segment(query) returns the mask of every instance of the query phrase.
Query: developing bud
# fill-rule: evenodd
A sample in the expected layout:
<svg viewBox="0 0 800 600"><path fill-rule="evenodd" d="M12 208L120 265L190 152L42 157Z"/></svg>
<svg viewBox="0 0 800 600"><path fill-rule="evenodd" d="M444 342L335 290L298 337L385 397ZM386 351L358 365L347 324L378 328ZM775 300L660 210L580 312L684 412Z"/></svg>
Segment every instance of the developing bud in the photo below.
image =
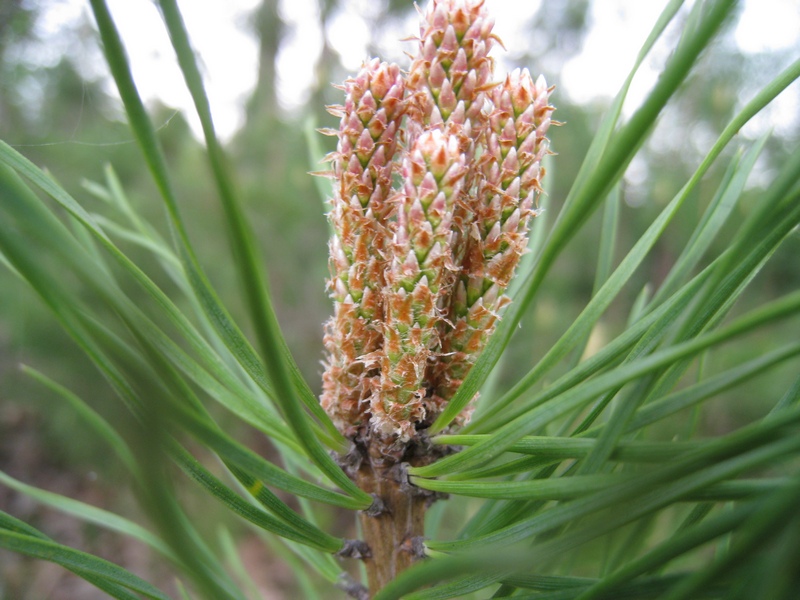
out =
<svg viewBox="0 0 800 600"><path fill-rule="evenodd" d="M421 133L403 160L403 188L398 200L398 214L392 248L393 259L386 276L385 346L381 362L381 378L380 393L372 398L371 407L374 430L383 437L395 437L402 442L408 441L415 432L414 425L421 422L425 415L424 400L429 384L425 379L433 353L439 346L438 323L441 318L438 308L441 299L449 294L448 273L454 269L451 259L452 217L455 204L462 192L467 166L456 136L437 130Z"/></svg>
<svg viewBox="0 0 800 600"><path fill-rule="evenodd" d="M383 312L382 298L386 263L384 252L388 239L386 224L392 208L386 200L391 193L392 173L392 158L396 152L401 121L403 117L405 86L398 66L374 59L363 66L360 72L344 84L346 96L344 105L330 111L341 116L337 150L332 156L334 177L336 181L330 219L334 232L330 245L331 294L335 304L335 316L326 324L325 345L327 353L323 383L322 405L342 431L351 436L365 421L366 399L371 392L370 380L376 376L375 352L382 346L382 332L379 325Z"/></svg>
<svg viewBox="0 0 800 600"><path fill-rule="evenodd" d="M496 41L492 33L493 22L488 16L481 0L435 0L430 3L420 30L419 53L413 62L408 77L408 87L415 100L415 108L419 111L418 122L423 128L437 122L444 123L483 120L481 116L486 91L490 85L493 63L488 55ZM454 115L460 104L460 111Z"/></svg>
<svg viewBox="0 0 800 600"><path fill-rule="evenodd" d="M330 218L335 233L330 244L331 295L334 300L334 317L325 325L327 358L321 402L343 433L366 444L371 454L398 459L420 429L436 418L473 366L509 299L503 294L527 245L528 227L544 172L540 162L548 152L547 130L551 122L550 90L541 76L535 83L526 69L513 71L501 85L492 82L493 61L488 55L497 40L482 0L432 0L423 16L418 49L405 80L397 67L374 59L344 85L345 105L330 108L340 119L338 150L331 155L336 186ZM399 154L401 175L393 189L391 180L398 168Z"/></svg>
<svg viewBox="0 0 800 600"><path fill-rule="evenodd" d="M530 218L535 215L536 194L541 193L540 181L544 174L540 161L548 151L547 131L553 109L549 104L550 90L541 76L535 84L527 69L517 69L508 76L503 84L492 89L493 110L489 120L478 200L464 261L460 284L464 290L452 305L454 326L443 342L443 359L437 394L445 401L451 398L474 363L494 329L501 308L510 301L502 292L506 289L526 248Z"/></svg>

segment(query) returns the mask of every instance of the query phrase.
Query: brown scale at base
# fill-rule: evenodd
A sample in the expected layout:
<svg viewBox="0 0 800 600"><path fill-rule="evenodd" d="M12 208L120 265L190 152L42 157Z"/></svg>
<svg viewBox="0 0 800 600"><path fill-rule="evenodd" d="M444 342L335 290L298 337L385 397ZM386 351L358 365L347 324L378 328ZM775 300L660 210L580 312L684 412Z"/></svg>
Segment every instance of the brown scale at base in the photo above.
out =
<svg viewBox="0 0 800 600"><path fill-rule="evenodd" d="M407 468L427 465L454 451L451 447L432 445L426 434L422 433L413 441L406 444L402 455L387 455L380 439L357 440L351 452L342 459L342 466L359 487L374 497L376 501L370 509L362 512L359 516L363 539L369 551L360 557L364 562L368 577L370 598L405 570L424 557L424 523L426 510L438 499L447 496L419 488L409 482Z"/></svg>

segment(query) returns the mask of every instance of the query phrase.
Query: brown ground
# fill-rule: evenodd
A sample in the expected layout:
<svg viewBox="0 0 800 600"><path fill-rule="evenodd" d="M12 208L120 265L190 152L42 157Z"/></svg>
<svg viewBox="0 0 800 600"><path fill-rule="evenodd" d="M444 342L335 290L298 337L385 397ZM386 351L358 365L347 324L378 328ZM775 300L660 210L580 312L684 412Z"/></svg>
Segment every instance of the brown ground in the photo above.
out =
<svg viewBox="0 0 800 600"><path fill-rule="evenodd" d="M0 469L20 481L122 514L143 524L143 519L130 516L137 514L133 500L127 491L112 489L87 468L58 466L42 444L43 417L31 409L7 402L0 402ZM153 556L148 549L139 543L82 522L40 505L29 498L0 485L0 509L33 526L58 542L96 555L116 563L149 581L174 598L179 597L174 584L175 576L161 558ZM0 600L107 600L108 596L58 565L25 557L0 549ZM241 539L239 547L241 556L260 589L260 599L277 600L297 598L291 572L282 564L269 556L263 544L254 535Z"/></svg>

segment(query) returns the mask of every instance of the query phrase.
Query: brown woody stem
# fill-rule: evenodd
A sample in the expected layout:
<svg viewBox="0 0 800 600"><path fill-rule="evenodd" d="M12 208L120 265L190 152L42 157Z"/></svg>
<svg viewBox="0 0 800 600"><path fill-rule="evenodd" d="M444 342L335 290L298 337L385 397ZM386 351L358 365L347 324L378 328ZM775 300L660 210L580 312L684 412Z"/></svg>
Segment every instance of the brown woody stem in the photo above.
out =
<svg viewBox="0 0 800 600"><path fill-rule="evenodd" d="M374 595L401 572L410 566L422 556L421 543L424 532L424 516L427 504L430 500L419 489L411 487L407 482L398 464L391 467L375 465L368 457L362 463L356 474L356 484L377 499L376 506L381 506L378 510L361 512L360 519L364 540L370 548L371 556L365 559L370 595Z"/></svg>

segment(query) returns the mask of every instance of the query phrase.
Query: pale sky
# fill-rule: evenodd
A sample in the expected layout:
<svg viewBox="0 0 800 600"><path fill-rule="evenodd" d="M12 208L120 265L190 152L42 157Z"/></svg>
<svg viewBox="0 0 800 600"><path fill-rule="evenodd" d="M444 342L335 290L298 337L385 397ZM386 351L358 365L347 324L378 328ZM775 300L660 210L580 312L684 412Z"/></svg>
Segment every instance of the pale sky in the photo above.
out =
<svg viewBox="0 0 800 600"><path fill-rule="evenodd" d="M183 0L179 1L193 44L201 56L215 122L223 139L229 137L243 122L243 105L254 84L257 70L256 42L245 30L245 16L259 4L259 0ZM557 81L548 81L580 103L614 95L626 76L635 55L667 0L594 0L591 10L591 27L582 53L566 64ZM194 130L199 133L199 125L192 114L191 101L185 89L165 29L152 2L144 0L109 0L109 4L128 49L138 87L146 100L160 99L164 104L184 109ZM278 59L278 98L287 112L304 103L314 78L313 67L321 49L316 0L281 0L280 10L289 32ZM796 0L746 0L743 13L733 36L742 51L750 53L778 51L797 46L800 35L800 2ZM377 4L368 0L350 0L346 9L333 19L328 39L341 55L345 67L354 71L367 56L365 48L370 36L360 16L374 11ZM486 6L496 19L495 31L512 50L529 33L523 29L529 17L540 7L540 0L523 3L511 0L486 0ZM41 35L53 41L45 46L54 54L59 52L58 31L89 9L85 0L54 0L41 24ZM381 45L387 55L382 57L404 63L403 51L413 51L413 43L398 40L418 33L417 15L412 13L407 21L384 33ZM657 48L642 68L632 88L629 106L635 106L652 86L670 48ZM799 119L800 110L800 86L794 84L773 110L773 119ZM497 48L498 78L507 67L503 61L504 50Z"/></svg>

